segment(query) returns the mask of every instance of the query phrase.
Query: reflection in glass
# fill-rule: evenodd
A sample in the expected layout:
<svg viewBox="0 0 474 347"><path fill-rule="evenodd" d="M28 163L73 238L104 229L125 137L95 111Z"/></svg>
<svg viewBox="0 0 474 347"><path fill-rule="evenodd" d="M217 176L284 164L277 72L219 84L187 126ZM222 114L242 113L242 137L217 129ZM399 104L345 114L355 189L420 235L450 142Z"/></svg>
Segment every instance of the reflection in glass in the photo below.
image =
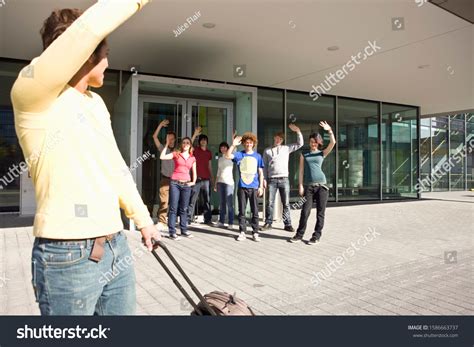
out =
<svg viewBox="0 0 474 347"><path fill-rule="evenodd" d="M448 180L448 171L442 165L448 162L448 117L434 117L432 120L432 169L431 178L433 191L447 190L449 189Z"/></svg>
<svg viewBox="0 0 474 347"><path fill-rule="evenodd" d="M338 115L339 119L338 140L339 159L338 168L339 175L338 180L338 188L339 200L357 200L380 199L380 162L379 158L380 152L378 137L378 103L374 102L356 100L343 98L339 98L338 105Z"/></svg>
<svg viewBox="0 0 474 347"><path fill-rule="evenodd" d="M382 108L382 189L383 199L397 199L403 197L417 197L415 186L417 182L418 159L417 122L417 109L405 106L389 104L383 103Z"/></svg>
<svg viewBox="0 0 474 347"><path fill-rule="evenodd" d="M304 145L300 150L290 155L289 169L290 179L291 195L295 197L298 195L298 171L300 155L301 151L309 149L309 135L314 132L319 132L323 138L325 147L329 142L329 134L318 125L320 121L327 121L336 135L334 97L326 96L321 96L315 101L308 97L307 93L287 92L287 124L294 123L301 129L304 140ZM330 189L329 201L335 201L335 165L336 157L335 150L324 160L322 169L326 176L327 180L327 184ZM287 143L292 143L296 142L296 134L287 128L286 130L287 136Z"/></svg>

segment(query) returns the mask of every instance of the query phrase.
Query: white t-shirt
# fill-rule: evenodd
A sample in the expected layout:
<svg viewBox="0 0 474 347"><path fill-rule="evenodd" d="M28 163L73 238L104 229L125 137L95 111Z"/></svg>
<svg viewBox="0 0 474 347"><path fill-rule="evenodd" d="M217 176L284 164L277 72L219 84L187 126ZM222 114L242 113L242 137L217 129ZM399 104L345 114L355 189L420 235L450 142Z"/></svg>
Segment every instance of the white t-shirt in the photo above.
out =
<svg viewBox="0 0 474 347"><path fill-rule="evenodd" d="M227 159L223 156L221 156L218 160L217 182L226 184L230 185L234 185L233 172L233 162L231 159Z"/></svg>

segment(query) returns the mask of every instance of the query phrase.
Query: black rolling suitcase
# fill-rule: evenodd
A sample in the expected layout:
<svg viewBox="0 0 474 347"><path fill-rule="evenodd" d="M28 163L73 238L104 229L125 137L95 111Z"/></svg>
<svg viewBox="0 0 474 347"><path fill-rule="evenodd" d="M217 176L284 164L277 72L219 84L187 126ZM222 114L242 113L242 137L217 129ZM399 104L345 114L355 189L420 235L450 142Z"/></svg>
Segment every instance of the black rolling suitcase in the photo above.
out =
<svg viewBox="0 0 474 347"><path fill-rule="evenodd" d="M192 315L230 316L255 316L255 315L251 308L242 300L233 295L224 292L214 291L203 296L189 278L166 246L166 244L160 241L155 241L155 246L158 245L167 255L171 261L200 300L197 305L195 302L183 287L160 257L155 247L152 252L152 253L168 275L193 308Z"/></svg>

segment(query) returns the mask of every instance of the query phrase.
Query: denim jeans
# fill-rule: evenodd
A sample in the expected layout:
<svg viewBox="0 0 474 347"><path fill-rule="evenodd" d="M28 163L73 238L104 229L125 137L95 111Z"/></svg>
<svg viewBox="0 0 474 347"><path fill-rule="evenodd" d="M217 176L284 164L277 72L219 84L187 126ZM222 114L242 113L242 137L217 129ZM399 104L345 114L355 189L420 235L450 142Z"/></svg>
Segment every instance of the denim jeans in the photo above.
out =
<svg viewBox="0 0 474 347"><path fill-rule="evenodd" d="M105 241L103 258L98 263L88 259L94 240L62 241L48 240L40 238L35 238L32 254L32 282L36 298L42 315L134 315L136 307L135 276L132 260L132 256L124 233L120 232L110 241Z"/></svg>
<svg viewBox="0 0 474 347"><path fill-rule="evenodd" d="M212 214L210 202L210 180L206 179L203 180L198 178L196 183L192 190L190 202L188 212L188 222L191 223L194 219L196 203L197 203L199 197L201 197L204 207L204 222L206 223L212 221Z"/></svg>
<svg viewBox="0 0 474 347"><path fill-rule="evenodd" d="M266 219L265 223L271 225L273 221L273 212L276 194L278 190L283 206L283 221L285 226L291 226L290 207L290 188L289 181L288 177L283 177L279 178L270 178L268 181L269 198L266 210Z"/></svg>
<svg viewBox="0 0 474 347"><path fill-rule="evenodd" d="M252 216L251 219L251 226L254 233L258 233L258 201L257 199L258 189L248 188L244 188L238 187L238 196L239 216L238 214L239 222L239 231L246 231L246 218L245 214L247 203L247 199L249 202Z"/></svg>
<svg viewBox="0 0 474 347"><path fill-rule="evenodd" d="M234 192L234 186L223 183L217 182L217 190L219 194L220 200L220 206L219 210L220 214L219 219L220 224L225 222L226 212L228 212L228 224L232 226L234 219L234 210L233 206Z"/></svg>
<svg viewBox="0 0 474 347"><path fill-rule="evenodd" d="M324 224L325 215L325 211L328 199L329 193L328 189L327 189L322 186L304 186L304 194L305 202L302 208L300 218L299 225L297 230L297 234L299 237L303 237L306 229L308 219L310 215L311 209L313 204L313 200L316 202L317 220L314 230L314 232L312 236L318 239L321 237L322 231Z"/></svg>
<svg viewBox="0 0 474 347"><path fill-rule="evenodd" d="M176 224L178 215L180 219L180 227L181 233L185 233L187 231L188 221L188 208L192 187L178 182L171 179L170 186L169 206L168 211L168 224L169 234L172 235L176 234Z"/></svg>

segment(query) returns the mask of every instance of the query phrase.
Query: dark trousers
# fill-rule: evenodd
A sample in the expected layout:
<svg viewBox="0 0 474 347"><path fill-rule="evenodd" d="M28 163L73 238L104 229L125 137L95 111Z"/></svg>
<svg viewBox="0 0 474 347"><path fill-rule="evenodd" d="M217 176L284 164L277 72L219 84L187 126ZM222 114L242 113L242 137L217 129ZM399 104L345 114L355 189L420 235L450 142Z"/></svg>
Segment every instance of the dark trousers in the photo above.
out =
<svg viewBox="0 0 474 347"><path fill-rule="evenodd" d="M204 222L207 223L212 220L212 214L210 202L210 180L202 179L198 179L192 190L189 208L188 209L188 222L191 223L194 219L196 204L200 196L204 207Z"/></svg>
<svg viewBox="0 0 474 347"><path fill-rule="evenodd" d="M308 219L310 215L311 209L314 201L316 202L317 220L314 230L314 232L312 236L318 239L321 237L322 231L324 225L325 211L329 195L329 191L325 188L321 186L305 186L304 191L304 196L305 202L302 208L300 218L299 225L297 230L297 234L299 237L303 237L306 229Z"/></svg>
<svg viewBox="0 0 474 347"><path fill-rule="evenodd" d="M257 199L258 189L250 188L245 188L239 187L237 193L238 197L239 215L238 213L239 223L239 228L241 232L246 230L246 220L245 213L247 205L247 200L250 204L251 214L252 214L251 221L251 226L254 233L258 233L258 201Z"/></svg>
<svg viewBox="0 0 474 347"><path fill-rule="evenodd" d="M171 180L170 185L169 205L168 212L168 224L169 234L172 235L176 233L176 223L178 215L180 219L180 225L181 233L185 233L187 231L188 223L187 217L190 194L191 194L191 187L173 180Z"/></svg>

